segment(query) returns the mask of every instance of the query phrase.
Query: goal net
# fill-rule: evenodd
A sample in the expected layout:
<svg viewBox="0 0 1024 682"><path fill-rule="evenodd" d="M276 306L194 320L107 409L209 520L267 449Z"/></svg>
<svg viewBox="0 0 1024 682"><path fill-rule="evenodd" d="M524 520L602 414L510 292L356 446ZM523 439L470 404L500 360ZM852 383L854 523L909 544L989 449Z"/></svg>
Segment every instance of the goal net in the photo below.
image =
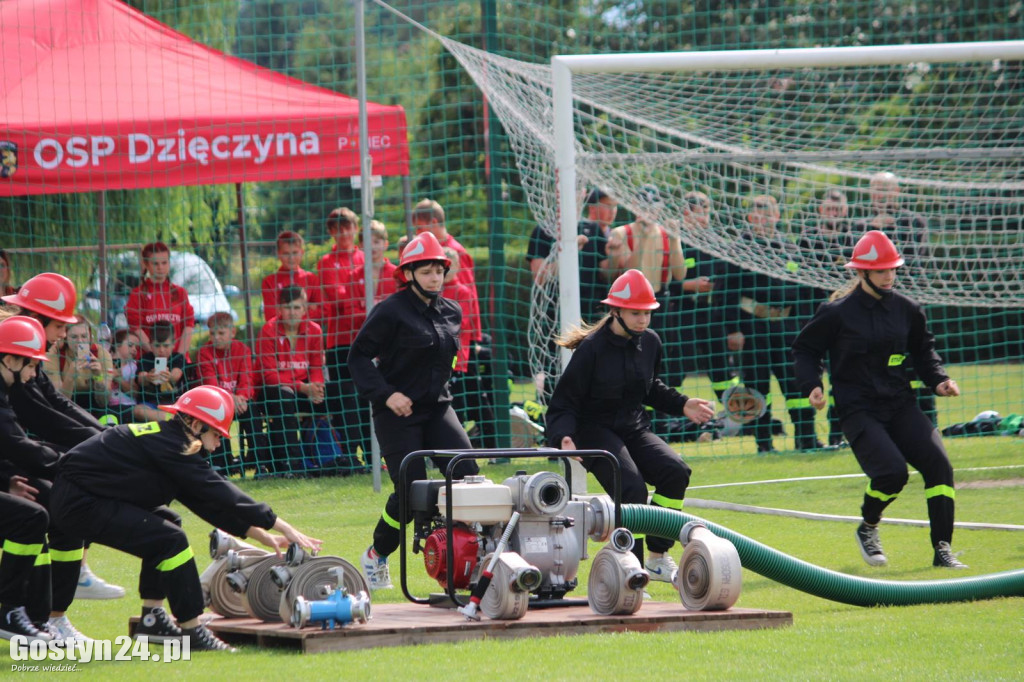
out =
<svg viewBox="0 0 1024 682"><path fill-rule="evenodd" d="M829 292L850 279L842 264L849 253L840 247L869 229L883 229L909 257L900 274L900 289L923 303L979 307L1024 307L1024 112L1023 42L947 45L694 53L695 61L682 65L675 54L567 58L571 79L575 206L591 187L600 187L634 215L652 216L684 244L746 269ZM505 126L516 154L521 183L538 224L556 243L560 235L552 67L502 58L448 39L444 44L472 76ZM548 340L557 326L559 284L552 278L534 286L531 321L531 357L534 372L557 373L557 361ZM758 240L743 239L756 198L768 195L778 203L777 237L792 249L765 249ZM697 191L710 201L711 221L705 229L696 229L684 219ZM845 235L831 240L800 239L815 230ZM558 248L548 258L558 261Z"/></svg>

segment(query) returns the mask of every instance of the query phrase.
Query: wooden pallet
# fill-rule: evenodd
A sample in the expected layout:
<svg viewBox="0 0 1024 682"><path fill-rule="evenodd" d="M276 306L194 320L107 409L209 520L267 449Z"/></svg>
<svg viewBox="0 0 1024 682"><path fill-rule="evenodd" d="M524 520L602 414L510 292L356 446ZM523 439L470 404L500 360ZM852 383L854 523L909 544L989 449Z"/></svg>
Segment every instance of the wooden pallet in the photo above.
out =
<svg viewBox="0 0 1024 682"><path fill-rule="evenodd" d="M681 604L647 601L637 614L628 616L602 616L595 614L585 605L529 610L523 619L516 621L497 621L484 618L480 621L469 621L456 611L408 603L373 605L370 622L329 630L312 627L297 630L280 623L267 623L254 619L228 619L216 617L208 625L219 637L232 644L287 648L309 653L351 650L377 647L456 642L482 638L513 638L621 632L721 631L788 627L793 621L791 612L735 608L721 612L688 612ZM133 631L138 617L131 619L129 630Z"/></svg>

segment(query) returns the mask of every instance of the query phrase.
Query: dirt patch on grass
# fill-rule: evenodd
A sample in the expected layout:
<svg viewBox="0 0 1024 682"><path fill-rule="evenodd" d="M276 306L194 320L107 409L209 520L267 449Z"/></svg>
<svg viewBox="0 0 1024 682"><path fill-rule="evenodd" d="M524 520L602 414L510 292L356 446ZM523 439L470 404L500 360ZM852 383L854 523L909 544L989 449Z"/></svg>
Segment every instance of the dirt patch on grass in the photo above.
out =
<svg viewBox="0 0 1024 682"><path fill-rule="evenodd" d="M1024 478L1008 478L1010 479L979 480L957 483L955 487L959 489L978 489L995 488L1018 487L1024 486Z"/></svg>

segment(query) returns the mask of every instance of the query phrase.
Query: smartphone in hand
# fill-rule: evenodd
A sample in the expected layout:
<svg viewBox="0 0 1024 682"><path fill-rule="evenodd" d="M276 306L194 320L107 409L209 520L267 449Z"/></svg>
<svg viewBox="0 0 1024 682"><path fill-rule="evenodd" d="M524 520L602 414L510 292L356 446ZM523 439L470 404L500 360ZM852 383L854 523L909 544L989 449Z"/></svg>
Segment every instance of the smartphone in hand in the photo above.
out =
<svg viewBox="0 0 1024 682"><path fill-rule="evenodd" d="M154 360L154 372L162 372L167 370L168 366L168 358L164 357L155 357Z"/></svg>
<svg viewBox="0 0 1024 682"><path fill-rule="evenodd" d="M80 343L76 344L76 354L77 358L85 360L90 357L89 343Z"/></svg>

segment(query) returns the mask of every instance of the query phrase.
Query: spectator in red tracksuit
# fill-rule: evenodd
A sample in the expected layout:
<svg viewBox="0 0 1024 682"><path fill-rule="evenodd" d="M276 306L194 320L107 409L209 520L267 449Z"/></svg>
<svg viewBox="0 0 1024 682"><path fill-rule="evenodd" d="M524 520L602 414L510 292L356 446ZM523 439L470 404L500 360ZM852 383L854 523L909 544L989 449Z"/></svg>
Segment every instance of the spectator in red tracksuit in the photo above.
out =
<svg viewBox="0 0 1024 682"><path fill-rule="evenodd" d="M546 435L549 445L566 450L595 449L608 451L618 460L621 472L621 502L645 505L648 499L647 483L655 487L650 504L680 511L691 472L678 453L652 432L646 406L702 423L714 416L713 403L699 398L690 398L665 385L659 377L663 350L659 336L649 328L652 312L661 306L650 283L641 271L633 269L616 278L603 302L612 311L593 326L584 326L559 339L559 344L575 351L554 389L546 415ZM643 560L643 541L637 538L633 550L654 580L670 582L677 566L667 552L674 542L664 538L646 537L649 559ZM613 487L614 466L604 459L591 459L583 463L607 492Z"/></svg>
<svg viewBox="0 0 1024 682"><path fill-rule="evenodd" d="M277 317L278 291L289 286L299 286L305 290L309 304L309 318L320 323L320 284L318 276L301 268L301 262L305 252L304 240L298 233L291 231L284 231L277 236L277 255L281 263L278 271L264 278L262 282L262 294L264 319L269 320Z"/></svg>
<svg viewBox="0 0 1024 682"><path fill-rule="evenodd" d="M44 371L36 371L33 378L11 385L8 397L20 424L62 452L97 434L104 428L97 419L61 393ZM78 321L74 313L78 293L69 278L56 273L42 273L27 280L15 295L4 296L2 300L18 307L22 314L35 319L42 325L51 356L56 354L54 347L66 338L68 324ZM51 559L55 583L64 584L64 572L79 572L78 587L66 600L69 605L72 599L110 599L125 596L124 588L108 583L94 574L84 562L84 552L79 548L63 548L51 542ZM48 495L50 485L47 481L41 494ZM0 317L10 316L8 311L2 311ZM60 604L63 598L55 598L55 604Z"/></svg>
<svg viewBox="0 0 1024 682"><path fill-rule="evenodd" d="M475 297L469 287L458 281L459 266L458 253L454 248L444 247L444 254L453 262L445 278L445 285L442 291L444 297L459 303L463 313L458 358L453 372L452 383L453 407L463 419L475 421L479 448L498 448L494 427L494 415L489 395L482 387L476 363L471 363L471 349L481 335L479 313L473 306ZM496 459L491 463L500 463Z"/></svg>
<svg viewBox="0 0 1024 682"><path fill-rule="evenodd" d="M328 343L327 364L330 374L327 389L329 410L334 425L343 434L348 452L354 454L358 446L362 448L364 463L369 461L369 454L372 446L368 405L358 397L358 393L349 373L347 358L352 344L367 315L365 272L365 265L356 265L344 275L344 292L331 309L333 324L334 339ZM373 265L374 299L375 305L398 290L394 274L396 266L385 257L389 241L386 227L380 221L374 220L370 223L371 239L371 257Z"/></svg>
<svg viewBox="0 0 1024 682"><path fill-rule="evenodd" d="M170 249L160 241L144 245L141 251L143 282L131 291L125 310L128 326L139 335L144 351L151 351L150 343L154 323L161 320L170 322L174 327L174 337L177 341L174 350L187 358L195 323L193 310L185 289L170 282Z"/></svg>
<svg viewBox="0 0 1024 682"><path fill-rule="evenodd" d="M69 534L129 553L142 560L138 589L143 600L142 619L135 634L148 636L150 642L187 638L192 650L232 650L198 622L205 606L198 571L180 516L165 506L176 499L202 519L236 536L249 536L279 552L293 542L311 550L319 550L322 541L303 535L274 513L266 503L258 503L213 470L199 452L216 450L222 437L229 437L234 401L230 394L214 386L201 386L186 392L172 405L164 405L160 408L177 416L169 421L116 426L72 449L61 462L53 491L51 513L57 526ZM166 598L177 621L175 625L161 606ZM271 535L268 530L277 530L283 535Z"/></svg>
<svg viewBox="0 0 1024 682"><path fill-rule="evenodd" d="M422 199L415 207L412 217L412 222L418 234L429 231L433 234L443 248L454 248L458 253L459 272L456 278L457 282L466 286L471 293L470 308L479 320L481 314L475 278L475 267L474 260L465 247L454 238L448 231L446 225L446 216L443 208L438 202L431 199ZM481 329L472 338L472 341L482 341ZM399 242L399 252L403 250L405 241L403 237Z"/></svg>
<svg viewBox="0 0 1024 682"><path fill-rule="evenodd" d="M198 364L200 384L220 387L232 395L236 416L240 429L240 442L253 433L250 405L255 393L252 375L252 355L249 347L235 338L236 330L232 316L225 312L217 312L206 321L210 332L209 341L198 350ZM237 458L232 456L229 438L210 456L211 466L227 471L242 473L241 457Z"/></svg>
<svg viewBox="0 0 1024 682"><path fill-rule="evenodd" d="M297 413L326 412L323 364L323 347L321 327L306 317L307 305L304 290L298 287L288 287L280 291L278 308L281 315L263 326L259 337L256 352L258 399L268 419L268 429L275 456L269 464L271 473L291 473L293 467L301 467L302 455Z"/></svg>
<svg viewBox="0 0 1024 682"><path fill-rule="evenodd" d="M334 242L332 250L322 256L317 266L321 289L321 304L323 308L320 321L325 333L326 366L331 375L340 374L336 368L345 363L346 353L338 348L340 317L343 307L342 302L347 296L346 285L350 279L350 273L355 268L364 266L365 258L363 251L356 247L356 236L358 228L358 216L348 208L338 207L330 213L327 220L327 229Z"/></svg>

